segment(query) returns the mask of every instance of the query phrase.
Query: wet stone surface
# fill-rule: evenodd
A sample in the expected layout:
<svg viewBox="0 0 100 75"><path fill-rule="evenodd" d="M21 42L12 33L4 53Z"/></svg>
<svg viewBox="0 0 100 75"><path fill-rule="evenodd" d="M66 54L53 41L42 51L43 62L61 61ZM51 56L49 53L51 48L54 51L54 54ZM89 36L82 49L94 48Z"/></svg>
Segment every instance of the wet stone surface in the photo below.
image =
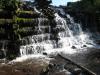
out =
<svg viewBox="0 0 100 75"><path fill-rule="evenodd" d="M40 75L42 71L45 71L47 67L48 63L47 60L43 59L45 60L41 59L29 59L31 60L26 60L22 62L14 62L7 64L0 64L0 75Z"/></svg>
<svg viewBox="0 0 100 75"><path fill-rule="evenodd" d="M57 55L53 55L52 58L50 55L50 57L46 54L43 54L48 57L46 58L34 58L25 60L21 62L12 62L8 63L8 61L2 60L0 65L0 75L81 75L81 73L83 73L82 69L78 67L75 65L74 65L68 61L65 60L61 58ZM94 72L98 75L100 74L99 67L100 69L100 60L99 62L100 57L99 53L100 53L99 49L89 49L89 50L83 53L79 53L72 55L64 55L68 58L69 58L75 62L85 67ZM6 64L2 64L2 62L6 62ZM85 75L90 75L88 74L82 74Z"/></svg>
<svg viewBox="0 0 100 75"><path fill-rule="evenodd" d="M74 54L74 55L65 54L65 56L78 64L83 66L87 68L92 71L98 75L100 75L100 49L92 48L89 49L89 47L85 52L83 49L83 52Z"/></svg>
<svg viewBox="0 0 100 75"><path fill-rule="evenodd" d="M46 58L40 59L29 59L22 62L11 62L8 64L0 64L0 75L71 75L72 74L69 70L68 72L68 68L65 68L69 66L65 66L67 62L59 57L60 56L55 56L54 58L44 59ZM76 68L74 67L72 66L72 68ZM73 70L74 72L74 69Z"/></svg>

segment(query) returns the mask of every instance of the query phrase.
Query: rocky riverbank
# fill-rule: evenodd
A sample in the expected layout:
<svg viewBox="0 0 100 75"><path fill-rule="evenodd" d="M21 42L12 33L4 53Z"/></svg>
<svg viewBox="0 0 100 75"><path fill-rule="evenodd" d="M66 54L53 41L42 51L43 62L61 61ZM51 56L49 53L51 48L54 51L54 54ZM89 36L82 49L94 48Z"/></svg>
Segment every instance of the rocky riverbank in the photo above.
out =
<svg viewBox="0 0 100 75"><path fill-rule="evenodd" d="M82 70L76 66L73 66L72 63L70 63L67 61L63 59L57 55L48 55L44 54L46 55L38 55L40 56L36 55L37 56L33 55L32 55L20 57L16 59L5 64L2 64L1 62L0 67L0 75L72 75L70 74L79 75L74 73L77 73L77 70L80 71ZM96 73L98 74L96 75L99 75L99 68L100 60L99 62L100 57L99 54L96 54L100 52L99 49L88 49L88 51L81 51L84 53L78 53L71 55L62 54L75 62L88 68ZM86 74L84 75L88 75L90 74Z"/></svg>
<svg viewBox="0 0 100 75"><path fill-rule="evenodd" d="M43 72L45 72L48 65L49 59L45 59L44 57L42 58L37 58L39 59L35 58L29 59L22 61L18 61L18 59L15 63L15 61L12 61L6 64L0 64L0 75L39 75Z"/></svg>

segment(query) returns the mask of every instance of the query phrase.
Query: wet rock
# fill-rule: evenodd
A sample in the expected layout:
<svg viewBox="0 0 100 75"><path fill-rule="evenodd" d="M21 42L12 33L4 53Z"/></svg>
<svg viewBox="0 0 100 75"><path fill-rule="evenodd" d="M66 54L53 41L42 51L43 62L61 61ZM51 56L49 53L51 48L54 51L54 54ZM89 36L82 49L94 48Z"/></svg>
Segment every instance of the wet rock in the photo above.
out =
<svg viewBox="0 0 100 75"><path fill-rule="evenodd" d="M6 57L8 60L11 60L17 57L18 57L18 56L20 52L18 51L20 51L19 48L19 43L18 43L14 41L10 41L7 46Z"/></svg>
<svg viewBox="0 0 100 75"><path fill-rule="evenodd" d="M43 55L49 55L45 52L43 52Z"/></svg>
<svg viewBox="0 0 100 75"><path fill-rule="evenodd" d="M82 69L76 68L75 68L73 72L74 75L80 75L82 71L80 70Z"/></svg>
<svg viewBox="0 0 100 75"><path fill-rule="evenodd" d="M76 47L74 46L70 47L73 49L76 49Z"/></svg>
<svg viewBox="0 0 100 75"><path fill-rule="evenodd" d="M3 51L1 49L0 51L0 59L4 58L5 56Z"/></svg>
<svg viewBox="0 0 100 75"><path fill-rule="evenodd" d="M53 57L57 56L58 53L56 52L53 53L53 52L50 54L48 54L49 58L55 58Z"/></svg>
<svg viewBox="0 0 100 75"><path fill-rule="evenodd" d="M52 74L52 73L49 75L73 75L70 73L65 72L67 71L62 71L60 72L56 72Z"/></svg>
<svg viewBox="0 0 100 75"><path fill-rule="evenodd" d="M29 59L25 61L21 62L15 62L12 64L0 64L0 75L46 75L47 70L48 72L47 66L48 68L48 63L45 61L49 61L46 59L37 59L33 58L35 59Z"/></svg>
<svg viewBox="0 0 100 75"><path fill-rule="evenodd" d="M85 45L83 45L83 47L88 47Z"/></svg>

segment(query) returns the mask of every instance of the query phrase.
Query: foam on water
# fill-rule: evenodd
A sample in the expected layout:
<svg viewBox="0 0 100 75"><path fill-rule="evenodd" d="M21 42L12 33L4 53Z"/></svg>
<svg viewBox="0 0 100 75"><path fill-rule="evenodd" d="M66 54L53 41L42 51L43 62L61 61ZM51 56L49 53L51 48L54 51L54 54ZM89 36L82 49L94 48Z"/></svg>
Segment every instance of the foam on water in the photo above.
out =
<svg viewBox="0 0 100 75"><path fill-rule="evenodd" d="M64 18L58 15L60 14L57 13L55 13L55 17L54 19L57 25L57 28L62 28L65 30L60 32L59 32L58 36L60 39L58 42L58 46L59 46L58 48L54 47L56 46L56 42L54 40L50 40L50 35L47 36L48 39L47 40L43 40L44 36L48 35L44 33L40 34L43 35L38 37L41 38L42 38L42 42L38 42L38 38L36 37L39 35L34 36L34 35L29 38L31 41L31 43L27 45L24 45L20 46L20 53L22 57L15 60L18 61L22 61L30 58L37 57L45 57L41 54L45 52L48 54L56 54L62 52L66 53L67 54L74 54L78 52L82 52L80 51L84 49L85 51L87 47L93 47L94 43L93 44L93 40L90 39L91 34L87 32L88 33L83 32L81 25L82 24L75 23L73 18L69 15L68 14L64 16L66 16L66 18ZM38 25L39 29L40 32L41 30L41 23L44 22L44 19L40 18L37 20L39 21ZM60 13L64 14L63 15L65 14L63 10L60 10ZM37 41L36 44L34 41ZM31 53L31 57L30 55ZM34 37L36 38L33 38ZM32 42L33 41L33 44Z"/></svg>
<svg viewBox="0 0 100 75"><path fill-rule="evenodd" d="M9 64L15 62L21 62L31 59L31 60L34 59L43 59L43 60L47 59L47 61L48 61L51 59L46 57L46 56L39 54L34 55L36 54L32 55L24 55L20 57L18 57L15 59L9 62Z"/></svg>

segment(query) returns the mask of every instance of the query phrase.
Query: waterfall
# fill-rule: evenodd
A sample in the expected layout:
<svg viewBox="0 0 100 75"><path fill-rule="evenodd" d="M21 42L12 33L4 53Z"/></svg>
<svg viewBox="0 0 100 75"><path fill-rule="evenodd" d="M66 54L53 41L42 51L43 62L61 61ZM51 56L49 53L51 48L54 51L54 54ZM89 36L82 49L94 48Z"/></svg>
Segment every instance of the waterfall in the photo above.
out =
<svg viewBox="0 0 100 75"><path fill-rule="evenodd" d="M55 13L55 16L54 21L55 21L57 25L56 26L57 29L59 29L58 37L60 38L58 42L58 46L60 47L55 49L54 47L56 43L55 44L55 40L51 40L50 37L51 36L52 36L50 32L51 32L50 25L48 21L47 23L48 19L44 18L38 18L37 21L38 19L37 31L37 35L29 36L27 37L22 39L26 40L26 38L28 38L28 41L30 41L29 43L25 45L21 45L20 48L20 52L21 56L25 55L36 54L43 54L41 53L46 52L48 53L54 51L58 52L61 51L67 51L69 53L73 53L78 51L76 50L82 49L87 47L91 47L93 45L93 41L90 38L90 34L88 33L83 32L81 25L82 24L76 23L75 23L73 18L68 14L64 14L66 13L61 9L60 8L60 13L65 16L64 18L57 13Z"/></svg>
<svg viewBox="0 0 100 75"><path fill-rule="evenodd" d="M7 40L3 40L1 41L0 42L0 48L1 46L0 53L1 57L6 57L7 47L8 40L7 42Z"/></svg>
<svg viewBox="0 0 100 75"><path fill-rule="evenodd" d="M42 19L38 18L38 22L39 20L38 25L38 33L42 33L41 29L41 25L40 27L42 21L40 20Z"/></svg>
<svg viewBox="0 0 100 75"><path fill-rule="evenodd" d="M38 11L34 5L34 9L36 13L42 13Z"/></svg>
<svg viewBox="0 0 100 75"><path fill-rule="evenodd" d="M5 47L6 43L7 42L3 41L2 50L3 51L5 56L6 56L6 52Z"/></svg>

